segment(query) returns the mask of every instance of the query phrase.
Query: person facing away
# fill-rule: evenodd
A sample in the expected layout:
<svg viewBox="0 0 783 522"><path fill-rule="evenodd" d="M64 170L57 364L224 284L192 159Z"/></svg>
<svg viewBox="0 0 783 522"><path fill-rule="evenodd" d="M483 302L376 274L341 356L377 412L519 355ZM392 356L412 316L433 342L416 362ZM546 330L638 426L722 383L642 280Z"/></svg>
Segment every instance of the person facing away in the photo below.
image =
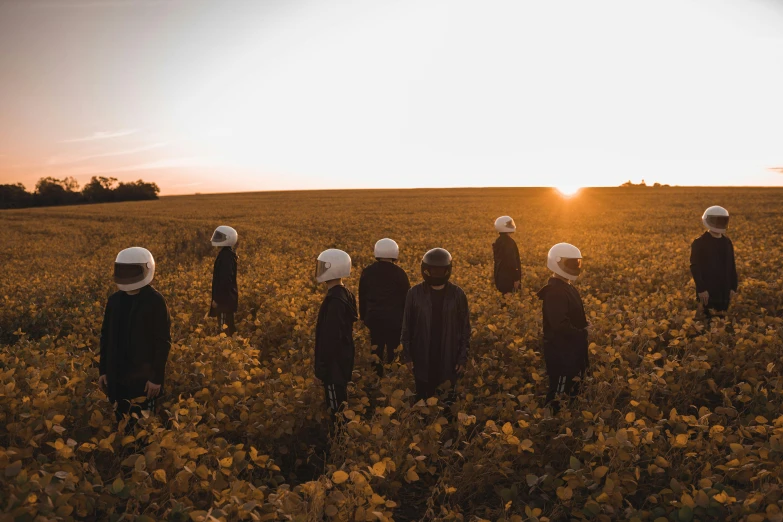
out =
<svg viewBox="0 0 783 522"><path fill-rule="evenodd" d="M239 236L234 228L227 226L220 226L214 231L211 241L212 245L221 248L214 263L212 285L212 298L209 317L217 317L220 330L225 330L227 335L232 336L236 331L234 316L238 306L237 267L238 257L235 251Z"/></svg>
<svg viewBox="0 0 783 522"><path fill-rule="evenodd" d="M691 246L690 267L696 289L697 299L704 308L706 316L711 317L711 312L724 312L728 310L731 299L737 291L738 285L738 279L732 242L725 234L729 220L729 212L719 206L712 206L705 211L702 217L702 221L707 230L704 234L693 241Z"/></svg>
<svg viewBox="0 0 783 522"><path fill-rule="evenodd" d="M449 380L453 387L466 365L471 333L469 308L465 292L458 286L449 282L452 271L452 257L446 249L436 248L427 252L422 259L421 270L424 281L410 289L406 298L401 337L403 349L403 360L414 375L417 400L426 399L435 395L442 384ZM454 387L449 394L449 401L454 400Z"/></svg>
<svg viewBox="0 0 783 522"><path fill-rule="evenodd" d="M516 226L514 220L508 216L501 216L495 222L495 228L499 236L493 244L494 264L494 279L496 287L501 294L506 294L518 290L521 283L521 265L519 251L516 243L511 236L516 230Z"/></svg>
<svg viewBox="0 0 783 522"><path fill-rule="evenodd" d="M571 283L577 279L582 270L582 255L578 248L566 243L560 243L553 246L548 253L547 266L552 275L547 284L537 294L542 301L543 315L543 349L549 386L545 404L551 404L553 413L557 413L560 408L559 402L554 400L558 394L564 393L572 398L579 393L579 382L573 381L575 377L583 378L588 364L588 347L587 322L582 300L578 292Z"/></svg>
<svg viewBox="0 0 783 522"><path fill-rule="evenodd" d="M145 248L133 247L121 251L116 257L114 269L114 280L120 290L110 296L106 304L100 339L100 371L99 384L115 408L117 420L121 420L125 414L141 414L142 409L154 411L156 399L162 394L165 378L166 365L171 343L170 319L165 298L151 286L155 271L155 262L151 253ZM134 399L143 396L147 397L141 405L130 402Z"/></svg>
<svg viewBox="0 0 783 522"><path fill-rule="evenodd" d="M396 242L388 238L383 238L375 244L374 253L376 262L366 267L362 272L359 285L359 307L360 317L370 331L371 343L375 348L375 354L378 358L376 365L376 371L379 377L383 376L384 362L388 364L394 360L395 352L400 340L405 301L410 285L408 277L404 270L396 264L399 257L399 248Z"/></svg>
<svg viewBox="0 0 783 522"><path fill-rule="evenodd" d="M327 410L331 411L331 417L334 422L337 413L348 399L347 387L352 378L354 364L355 350L353 335L353 325L358 319L355 296L343 285L342 279L348 277L351 271L351 258L346 252L335 249L328 249L317 257L316 281L326 285L327 291L319 310L315 334L314 364L315 376L323 385Z"/></svg>

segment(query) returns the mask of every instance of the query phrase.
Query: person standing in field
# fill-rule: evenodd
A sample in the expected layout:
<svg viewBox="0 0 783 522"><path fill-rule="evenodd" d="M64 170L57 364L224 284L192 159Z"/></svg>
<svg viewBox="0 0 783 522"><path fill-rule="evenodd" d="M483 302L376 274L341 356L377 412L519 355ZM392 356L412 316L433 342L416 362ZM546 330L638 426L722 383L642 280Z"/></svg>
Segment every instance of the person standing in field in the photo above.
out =
<svg viewBox="0 0 783 522"><path fill-rule="evenodd" d="M421 271L424 281L410 289L407 295L403 319L401 341L403 348L403 359L415 378L417 400L426 399L435 395L439 387L448 380L453 385L448 400L453 401L455 395L454 387L467 362L471 332L469 307L465 292L458 286L449 282L452 271L452 257L446 249L436 248L425 253L421 263Z"/></svg>
<svg viewBox="0 0 783 522"><path fill-rule="evenodd" d="M120 290L110 296L106 304L100 339L100 371L99 384L115 407L115 412L118 422L127 414L140 416L143 409L154 411L156 399L162 395L166 365L171 343L170 319L165 299L151 285L155 272L155 262L151 253L145 248L133 247L121 251L116 258L114 268L114 280ZM146 397L140 405L130 401L140 397Z"/></svg>
<svg viewBox="0 0 783 522"><path fill-rule="evenodd" d="M697 299L704 309L706 317L710 318L713 312L724 312L728 309L731 300L737 292L738 284L738 279L735 261L733 243L725 234L729 220L729 212L721 206L712 206L705 211L702 217L702 223L708 229L705 233L693 241L691 246L690 267L696 289Z"/></svg>
<svg viewBox="0 0 783 522"><path fill-rule="evenodd" d="M576 378L583 379L588 363L588 325L582 300L577 290L573 287L572 282L577 280L582 270L582 256L580 250L571 244L559 243L550 248L547 258L547 268L553 273L548 282L537 294L542 301L543 315L543 350L549 382L549 387L545 402L552 405L552 410L555 415L560 409L559 401L554 401L559 394L565 394L573 398L578 394L580 385Z"/></svg>
<svg viewBox="0 0 783 522"><path fill-rule="evenodd" d="M316 282L326 285L327 291L319 310L315 334L314 364L315 376L323 384L327 409L331 411L332 420L336 420L336 415L348 398L347 385L352 380L355 352L353 333L353 325L358 319L355 296L344 286L342 279L348 277L351 271L351 258L346 252L335 249L329 249L318 255L316 270Z"/></svg>
<svg viewBox="0 0 783 522"><path fill-rule="evenodd" d="M212 246L221 247L214 264L212 284L212 298L209 317L217 317L220 330L231 336L236 332L234 315L238 307L237 269L238 257L235 251L238 240L238 235L236 230L228 226L220 226L215 229L211 239Z"/></svg>
<svg viewBox="0 0 783 522"><path fill-rule="evenodd" d="M516 226L514 220L508 216L503 216L496 219L494 226L499 236L493 244L494 264L494 279L496 287L501 294L506 294L519 290L521 282L521 265L519 251L516 243L510 235L516 232Z"/></svg>
<svg viewBox="0 0 783 522"><path fill-rule="evenodd" d="M378 358L376 365L376 373L382 378L384 371L384 363L389 364L394 360L396 348L400 345L400 340L405 301L410 285L407 274L397 263L399 256L399 248L395 240L384 238L375 243L374 252L376 262L366 267L362 272L359 285L359 303L360 317L370 331L371 343Z"/></svg>

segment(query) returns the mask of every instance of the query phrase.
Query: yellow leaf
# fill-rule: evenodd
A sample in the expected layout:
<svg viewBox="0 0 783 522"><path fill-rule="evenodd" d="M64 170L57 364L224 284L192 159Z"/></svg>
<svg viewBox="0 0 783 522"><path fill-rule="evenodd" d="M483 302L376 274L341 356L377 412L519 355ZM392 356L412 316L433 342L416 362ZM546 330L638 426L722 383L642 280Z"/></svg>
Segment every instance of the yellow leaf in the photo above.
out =
<svg viewBox="0 0 783 522"><path fill-rule="evenodd" d="M381 461L379 461L372 466L372 473L377 476L383 476L386 470L386 466L385 462Z"/></svg>
<svg viewBox="0 0 783 522"><path fill-rule="evenodd" d="M507 422L503 425L502 430L505 435L511 435L513 432L513 428L509 421Z"/></svg>
<svg viewBox="0 0 783 522"><path fill-rule="evenodd" d="M161 469L158 469L154 471L153 476L156 480L162 483L166 483L167 479L165 470Z"/></svg>
<svg viewBox="0 0 783 522"><path fill-rule="evenodd" d="M346 472L339 470L335 472L334 472L332 476L332 481L336 484L340 484L346 481L349 477L349 476Z"/></svg>
<svg viewBox="0 0 783 522"><path fill-rule="evenodd" d="M406 480L409 482L414 482L420 479L419 478L419 477L415 470L415 467L412 467L407 471L406 476Z"/></svg>
<svg viewBox="0 0 783 522"><path fill-rule="evenodd" d="M636 417L635 413L633 412L629 412L625 417L625 421L629 423L633 423L635 421Z"/></svg>
<svg viewBox="0 0 783 522"><path fill-rule="evenodd" d="M557 490L557 496L562 500L570 500L573 496L573 490L568 486L564 487L558 487Z"/></svg>
<svg viewBox="0 0 783 522"><path fill-rule="evenodd" d="M336 506L332 505L328 505L325 509L324 512L327 516L332 517L333 517L338 514L338 510Z"/></svg>
<svg viewBox="0 0 783 522"><path fill-rule="evenodd" d="M607 473L609 468L606 466L598 466L593 472L593 474L594 478L598 480L605 476Z"/></svg>

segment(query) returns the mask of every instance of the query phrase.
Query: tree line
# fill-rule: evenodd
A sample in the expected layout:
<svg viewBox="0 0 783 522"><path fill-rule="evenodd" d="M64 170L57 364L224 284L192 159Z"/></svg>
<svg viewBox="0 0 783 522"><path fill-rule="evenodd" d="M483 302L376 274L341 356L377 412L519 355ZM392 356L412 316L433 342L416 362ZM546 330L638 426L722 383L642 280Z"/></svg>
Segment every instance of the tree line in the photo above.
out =
<svg viewBox="0 0 783 522"><path fill-rule="evenodd" d="M146 200L157 199L160 190L157 184L140 180L133 182L119 182L117 178L112 177L94 176L81 190L77 181L72 176L61 179L46 177L39 179L33 192L28 192L23 184L0 184L0 209L53 206L78 204Z"/></svg>

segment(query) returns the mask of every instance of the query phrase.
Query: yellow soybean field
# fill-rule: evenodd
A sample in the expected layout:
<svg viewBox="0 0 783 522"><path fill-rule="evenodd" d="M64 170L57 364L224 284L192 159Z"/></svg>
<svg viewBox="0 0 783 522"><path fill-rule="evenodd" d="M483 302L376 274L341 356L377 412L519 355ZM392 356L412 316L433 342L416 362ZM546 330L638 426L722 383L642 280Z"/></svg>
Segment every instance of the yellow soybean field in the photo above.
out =
<svg viewBox="0 0 783 522"><path fill-rule="evenodd" d="M0 521L89 520L99 521L374 520L610 520L669 521L712 520L783 521L783 359L783 214L783 189L587 189L569 199L550 189L486 189L272 193L169 197L157 201L0 211ZM316 255L332 246L352 255L355 271L345 284L356 293L360 270L371 262L375 240L393 237L401 247L401 264L415 283L421 280L418 264L425 250L440 246L454 254L454 280L469 298L473 331L468 366L452 413L435 399L414 405L412 375L395 363L380 381L374 374L367 329L356 324L357 360L343 427L328 439L322 388L313 382L312 355L315 320L324 289L313 284ZM154 286L166 297L171 315L173 344L167 368L166 391L157 415L142 419L134 435L118 432L110 406L97 385L98 341L105 300L116 289L111 278L115 254L129 245L147 247L158 261ZM585 258L583 275L577 283L590 321L590 366L581 398L554 417L540 405L548 383L540 350L541 310L535 292L547 282L545 259L549 246L562 240L579 246ZM729 230L736 252L741 288L727 318L706 324L697 313L689 266L690 241L702 233L701 212L717 203L733 214ZM238 338L226 338L205 315L209 307L212 264L217 251L208 243L213 229L223 223L238 229L240 307L237 317ZM523 270L522 292L502 300L492 285L493 221L504 213L515 217Z"/></svg>

